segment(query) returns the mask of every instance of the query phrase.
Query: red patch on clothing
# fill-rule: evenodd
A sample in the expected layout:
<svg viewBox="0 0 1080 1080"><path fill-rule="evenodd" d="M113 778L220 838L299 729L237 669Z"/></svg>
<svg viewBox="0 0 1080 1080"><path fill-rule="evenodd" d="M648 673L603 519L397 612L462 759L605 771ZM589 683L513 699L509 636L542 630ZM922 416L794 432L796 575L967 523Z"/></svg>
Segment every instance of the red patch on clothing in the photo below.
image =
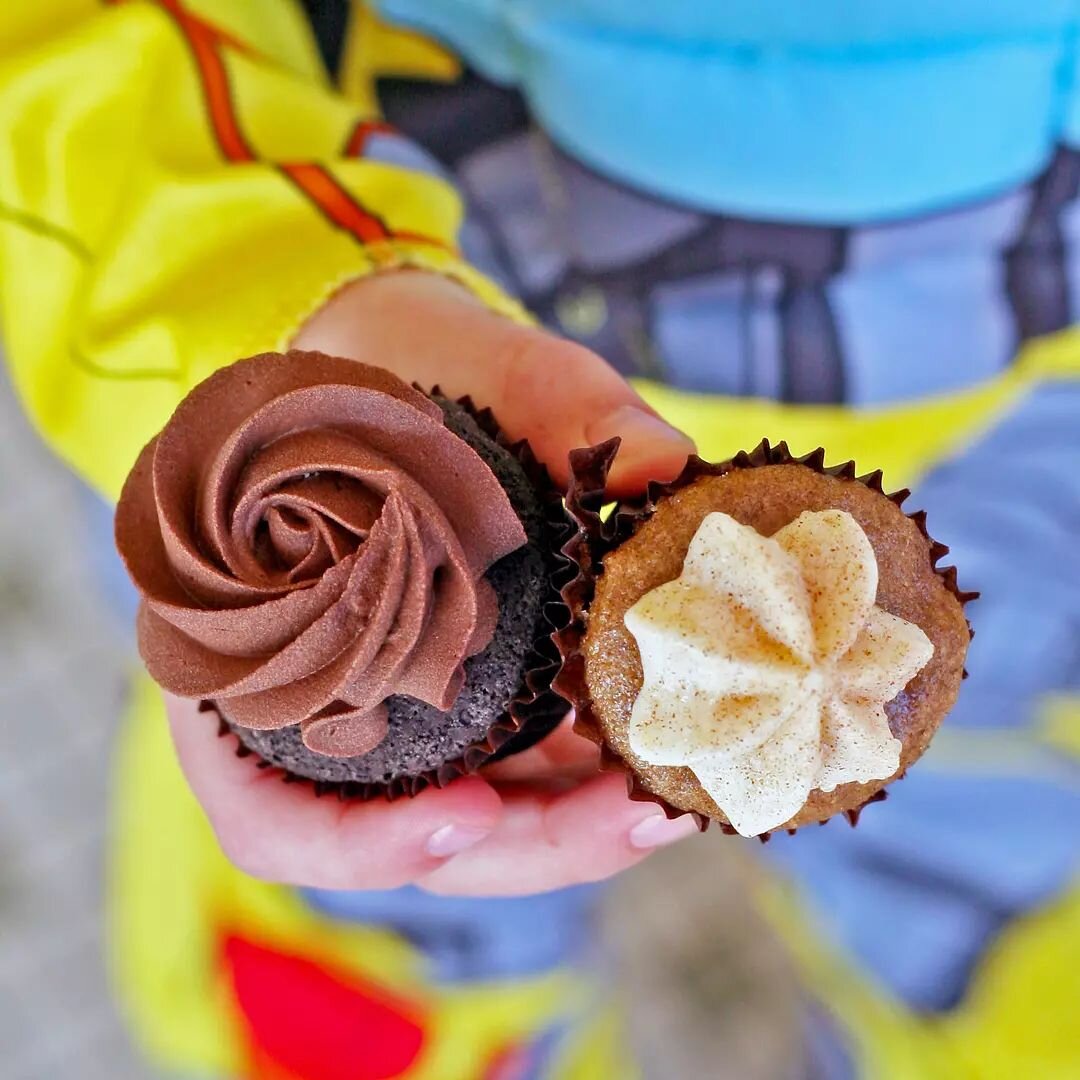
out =
<svg viewBox="0 0 1080 1080"><path fill-rule="evenodd" d="M223 940L222 959L251 1043L252 1080L381 1080L402 1076L419 1056L425 1037L423 1009L417 1004L350 974L335 972L308 959L282 953L233 935Z"/></svg>

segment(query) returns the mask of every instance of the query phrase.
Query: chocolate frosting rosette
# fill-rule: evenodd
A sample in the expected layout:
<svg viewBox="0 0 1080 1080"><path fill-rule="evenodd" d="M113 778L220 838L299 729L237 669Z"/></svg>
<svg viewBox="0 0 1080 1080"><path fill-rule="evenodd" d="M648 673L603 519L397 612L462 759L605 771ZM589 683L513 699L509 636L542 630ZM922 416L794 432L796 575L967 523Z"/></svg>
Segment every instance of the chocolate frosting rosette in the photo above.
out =
<svg viewBox="0 0 1080 1080"><path fill-rule="evenodd" d="M138 619L139 649L151 675L166 691L207 702L248 749L275 766L351 795L412 793L477 767L499 749L518 749L550 730L566 708L549 688L559 661L550 639L563 520L558 494L523 444L508 446L488 413L418 391L383 369L323 354L294 352L253 357L219 371L193 390L136 462L117 505L116 544L142 599Z"/></svg>

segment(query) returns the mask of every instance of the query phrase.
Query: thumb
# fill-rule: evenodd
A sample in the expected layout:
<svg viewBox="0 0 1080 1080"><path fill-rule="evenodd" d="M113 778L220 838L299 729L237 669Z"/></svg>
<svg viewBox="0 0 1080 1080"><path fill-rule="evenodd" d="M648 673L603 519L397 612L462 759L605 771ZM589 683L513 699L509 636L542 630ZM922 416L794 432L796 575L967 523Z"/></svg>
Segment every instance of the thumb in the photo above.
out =
<svg viewBox="0 0 1080 1080"><path fill-rule="evenodd" d="M436 275L419 272L398 272L356 282L342 290L311 318L295 339L292 346L350 357L390 369L404 379L427 388L437 385L451 398L469 394L478 405L490 407L509 439L526 438L560 485L567 484L567 456L570 450L620 436L623 440L609 481L612 494L619 497L639 492L649 479L668 480L678 474L694 447L692 440L663 421L610 365L590 350L537 329L521 326L487 310L461 287Z"/></svg>

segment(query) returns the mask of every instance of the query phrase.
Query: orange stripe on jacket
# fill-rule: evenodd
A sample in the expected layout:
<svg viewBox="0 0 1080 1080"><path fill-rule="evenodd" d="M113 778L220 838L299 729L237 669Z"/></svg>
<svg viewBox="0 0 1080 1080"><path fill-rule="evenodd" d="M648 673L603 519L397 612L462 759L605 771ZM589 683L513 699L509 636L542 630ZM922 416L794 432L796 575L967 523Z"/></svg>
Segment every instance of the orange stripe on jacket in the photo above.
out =
<svg viewBox="0 0 1080 1080"><path fill-rule="evenodd" d="M228 162L248 163L260 160L244 135L233 99L227 70L219 48L223 44L245 48L224 32L188 12L178 0L155 0L159 5L172 16L189 45L197 65L209 118L218 146ZM333 224L349 233L363 244L398 239L448 248L442 240L414 233L391 231L380 216L366 209L324 166L312 163L280 164L283 175ZM377 121L360 121L353 130L348 145L360 153L369 135L377 131L392 131L390 125ZM105 0L112 5L124 0Z"/></svg>
<svg viewBox="0 0 1080 1080"><path fill-rule="evenodd" d="M396 128L384 121L362 120L357 122L346 143L344 151L346 156L357 157L363 154L370 136L374 134L397 134Z"/></svg>
<svg viewBox="0 0 1080 1080"><path fill-rule="evenodd" d="M379 217L360 206L351 195L322 165L310 164L282 164L280 168L284 175L316 205L332 223L350 232L363 242L368 243L388 240L394 235Z"/></svg>
<svg viewBox="0 0 1080 1080"><path fill-rule="evenodd" d="M226 159L232 162L253 162L257 157L242 133L234 106L227 72L216 41L206 30L194 23L188 23L184 28L188 42L198 65L208 112L218 145Z"/></svg>

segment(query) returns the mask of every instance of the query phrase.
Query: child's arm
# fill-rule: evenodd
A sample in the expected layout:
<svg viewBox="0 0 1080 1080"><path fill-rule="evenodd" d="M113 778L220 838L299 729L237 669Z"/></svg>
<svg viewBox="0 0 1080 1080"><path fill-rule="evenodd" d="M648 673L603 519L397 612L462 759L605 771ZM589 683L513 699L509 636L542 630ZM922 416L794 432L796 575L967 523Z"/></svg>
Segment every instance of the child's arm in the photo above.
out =
<svg viewBox="0 0 1080 1080"><path fill-rule="evenodd" d="M455 191L434 174L357 157L367 116L326 87L291 3L187 2L214 17L214 26L192 16L180 0L40 0L0 6L0 309L14 382L30 414L55 449L104 494L114 498L139 450L160 428L188 389L223 363L291 343L364 358L492 406L510 435L528 437L558 473L570 448L621 433L628 437L621 482L626 486L678 469L690 444L656 419L598 356L529 328L515 304L459 259L452 248L461 210ZM628 832L656 809L626 801L617 777L591 778L571 793L469 780L390 806L330 807L280 785L249 783L203 722L189 718L173 725L182 762L228 853L254 873L306 884L378 886L422 878L441 866L442 886L461 891L545 887L609 873L637 857ZM447 867L453 847L495 833ZM591 750L581 747L564 764L592 767ZM538 769L551 760L550 748L530 758ZM580 825L585 802L592 829Z"/></svg>

